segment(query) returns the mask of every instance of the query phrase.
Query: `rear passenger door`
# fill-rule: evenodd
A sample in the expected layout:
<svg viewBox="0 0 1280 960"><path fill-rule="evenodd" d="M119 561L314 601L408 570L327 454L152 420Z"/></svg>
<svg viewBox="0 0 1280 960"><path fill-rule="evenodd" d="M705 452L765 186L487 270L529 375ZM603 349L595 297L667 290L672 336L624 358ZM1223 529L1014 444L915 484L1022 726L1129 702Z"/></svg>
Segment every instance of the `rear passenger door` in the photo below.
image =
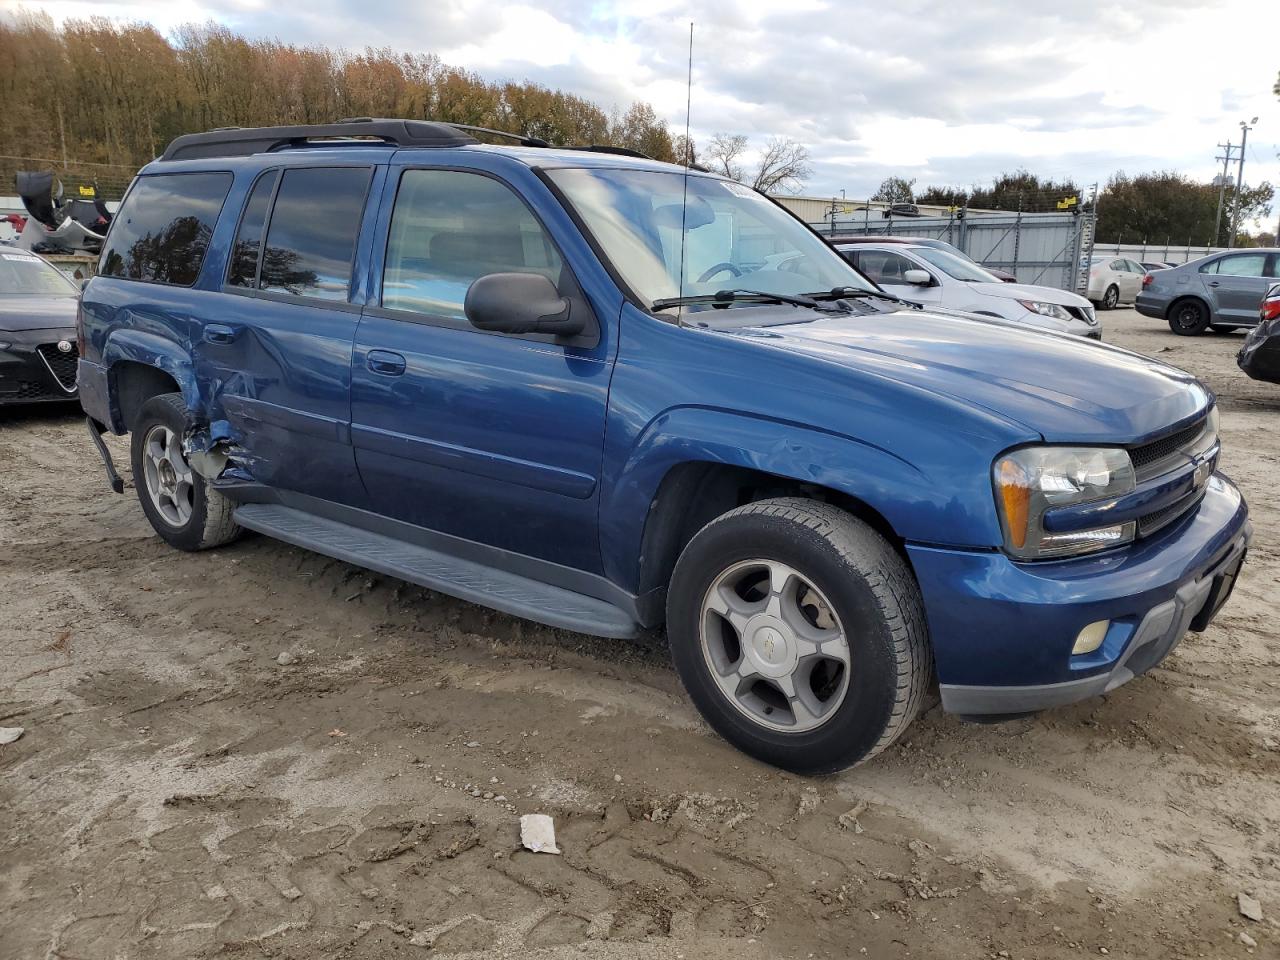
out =
<svg viewBox="0 0 1280 960"><path fill-rule="evenodd" d="M1274 274L1274 256L1264 252L1243 252L1224 256L1201 269L1206 274L1203 278L1216 304L1216 320L1254 324L1257 320L1257 315L1260 304L1272 280L1268 279L1269 274Z"/></svg>
<svg viewBox="0 0 1280 960"><path fill-rule="evenodd" d="M206 319L196 352L198 373L211 392L215 417L224 417L244 454L243 461L251 478L278 488L351 505L365 503L350 442L350 376L352 351L361 305L349 302L357 241L375 168L369 165L285 166L258 175L241 214L224 284L223 309Z"/></svg>
<svg viewBox="0 0 1280 960"><path fill-rule="evenodd" d="M548 334L513 335L480 331L469 324L462 309L468 288L478 277L497 272L538 272L550 278L565 296L577 290L577 281L549 232L522 197L502 179L474 170L409 168L387 183L382 218L390 221L378 238L384 257L380 293L366 309L358 333L353 366L352 425L356 459L375 511L416 525L509 551L589 571L598 571L597 505L614 324L599 316L589 334L566 342Z"/></svg>

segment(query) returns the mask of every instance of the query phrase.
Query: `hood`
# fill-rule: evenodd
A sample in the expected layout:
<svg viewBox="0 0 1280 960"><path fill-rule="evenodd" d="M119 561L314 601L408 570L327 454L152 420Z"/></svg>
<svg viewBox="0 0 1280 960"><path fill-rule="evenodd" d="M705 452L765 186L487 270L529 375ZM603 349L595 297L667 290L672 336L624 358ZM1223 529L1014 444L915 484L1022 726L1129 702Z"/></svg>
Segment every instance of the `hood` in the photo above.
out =
<svg viewBox="0 0 1280 960"><path fill-rule="evenodd" d="M1051 287L1013 283L1000 283L982 282L968 284L974 291L985 295L1007 299L1029 300L1076 307L1088 307L1089 303L1085 298L1070 292Z"/></svg>
<svg viewBox="0 0 1280 960"><path fill-rule="evenodd" d="M1213 395L1190 374L1146 357L1079 337L1045 332L1007 321L907 310L861 316L821 316L809 322L738 328L726 332L874 376L887 378L984 408L1043 436L1047 441L1127 444L1150 438L1205 411ZM789 314L778 312L775 319L784 321Z"/></svg>
<svg viewBox="0 0 1280 960"><path fill-rule="evenodd" d="M0 295L0 333L47 329L70 329L75 327L77 307L77 296Z"/></svg>

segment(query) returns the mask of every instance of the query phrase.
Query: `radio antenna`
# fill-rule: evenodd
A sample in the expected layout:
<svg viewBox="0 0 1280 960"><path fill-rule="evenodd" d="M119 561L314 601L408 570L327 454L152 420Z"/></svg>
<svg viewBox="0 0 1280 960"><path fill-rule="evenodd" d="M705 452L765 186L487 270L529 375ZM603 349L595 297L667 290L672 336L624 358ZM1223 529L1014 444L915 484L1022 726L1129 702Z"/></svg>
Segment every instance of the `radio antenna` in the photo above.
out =
<svg viewBox="0 0 1280 960"><path fill-rule="evenodd" d="M678 296L683 297L684 293L687 208L687 198L689 171L692 160L692 144L690 138L691 96L693 43L694 24L691 20L689 34L689 46L687 76L686 125L684 141L684 168L682 190L681 233L680 257L678 283ZM677 317L683 315L683 306L678 310Z"/></svg>

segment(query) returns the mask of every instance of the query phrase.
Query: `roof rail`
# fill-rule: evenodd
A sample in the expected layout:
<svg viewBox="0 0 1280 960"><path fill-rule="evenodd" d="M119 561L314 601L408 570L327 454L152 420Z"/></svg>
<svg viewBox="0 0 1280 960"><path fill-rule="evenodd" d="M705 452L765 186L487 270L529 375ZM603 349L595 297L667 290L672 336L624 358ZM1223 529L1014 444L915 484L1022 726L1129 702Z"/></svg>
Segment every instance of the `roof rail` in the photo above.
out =
<svg viewBox="0 0 1280 960"><path fill-rule="evenodd" d="M360 117L346 118L330 124L248 128L222 127L206 132L179 136L168 145L159 160L166 161L241 156L303 146L312 141L337 140L356 145L363 140L375 140L401 147L453 147L480 143L471 133L478 133L513 140L526 147L548 148L553 146L544 139L483 127L447 122ZM607 145L582 145L562 148L648 159L653 159L635 149Z"/></svg>
<svg viewBox="0 0 1280 960"><path fill-rule="evenodd" d="M246 128L222 128L204 133L189 134L177 137L168 146L160 159L166 161L249 155L303 145L312 140L367 138L402 147L451 147L479 143L476 139L455 125L425 121L396 119L350 118L331 124Z"/></svg>

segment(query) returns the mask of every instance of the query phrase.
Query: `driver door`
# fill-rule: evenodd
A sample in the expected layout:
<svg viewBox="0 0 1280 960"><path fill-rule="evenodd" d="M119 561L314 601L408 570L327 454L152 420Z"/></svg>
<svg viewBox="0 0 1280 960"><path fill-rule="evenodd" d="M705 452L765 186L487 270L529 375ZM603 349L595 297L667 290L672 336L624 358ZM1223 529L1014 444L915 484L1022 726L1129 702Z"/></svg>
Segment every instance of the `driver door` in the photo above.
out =
<svg viewBox="0 0 1280 960"><path fill-rule="evenodd" d="M911 302L925 305L950 306L945 300L945 288L938 281L933 271L902 254L884 250L855 250L845 252L849 260L863 273L889 293ZM918 270L931 275L930 285L911 284L906 281L905 275L908 270Z"/></svg>

